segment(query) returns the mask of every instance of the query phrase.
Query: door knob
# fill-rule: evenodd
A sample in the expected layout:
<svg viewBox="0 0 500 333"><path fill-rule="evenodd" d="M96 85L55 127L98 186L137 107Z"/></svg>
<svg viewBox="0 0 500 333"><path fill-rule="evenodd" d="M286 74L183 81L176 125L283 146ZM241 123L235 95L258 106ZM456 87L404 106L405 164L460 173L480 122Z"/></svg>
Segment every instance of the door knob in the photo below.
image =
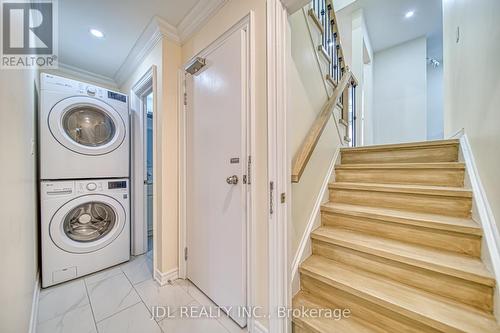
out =
<svg viewBox="0 0 500 333"><path fill-rule="evenodd" d="M235 175L228 177L226 180L227 183L231 185L235 185L238 184L238 177Z"/></svg>

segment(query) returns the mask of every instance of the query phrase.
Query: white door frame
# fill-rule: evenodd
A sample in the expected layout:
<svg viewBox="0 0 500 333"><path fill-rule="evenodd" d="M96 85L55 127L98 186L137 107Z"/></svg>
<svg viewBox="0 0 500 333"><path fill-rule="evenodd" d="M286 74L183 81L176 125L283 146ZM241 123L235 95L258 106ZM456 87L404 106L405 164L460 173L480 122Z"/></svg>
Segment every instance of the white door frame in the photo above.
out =
<svg viewBox="0 0 500 333"><path fill-rule="evenodd" d="M133 218L131 225L131 251L132 255L139 255L147 252L147 223L146 194L144 190L144 180L147 171L145 167L147 140L145 140L145 113L143 99L146 93L152 90L153 95L153 180L154 180L158 171L157 162L160 158L157 154L157 143L159 139L157 120L157 68L153 65L133 86L130 93L131 123L131 196L131 214ZM161 203L157 199L158 187L155 181L153 181L153 243L154 249L156 245L157 217L157 212Z"/></svg>
<svg viewBox="0 0 500 333"><path fill-rule="evenodd" d="M247 154L255 157L255 62L254 47L255 43L254 22L254 12L250 11L249 13L204 49L194 56L182 66L185 68L197 57L204 57L218 47L229 37L236 31L240 31L246 35L245 41L246 65L247 89L243 97L246 101L246 108L245 112L247 140L246 138ZM186 194L186 179L187 175L186 154L186 146L187 138L185 108L184 103L179 103L179 141L180 145L179 154L179 168L180 172L179 187L179 210L180 214L179 237L179 278L186 279L186 263L184 255L186 246ZM255 192L252 179L254 174L250 169L247 176L251 183L247 187L248 191L246 216L247 224L247 306L252 307L255 303L255 279L253 275L255 271L255 257L254 253L256 249L255 228L256 230L255 211ZM180 70L178 74L178 80L180 100L184 100L186 91L185 86L185 70ZM248 322L247 326L250 332L254 332L254 326L255 318L248 318Z"/></svg>
<svg viewBox="0 0 500 333"><path fill-rule="evenodd" d="M288 160L287 144L286 91L286 69L287 31L288 27L287 10L280 0L267 0L267 101L268 123L268 176L270 193L269 226L268 240L269 244L269 309L270 313L269 328L269 333L280 333L291 332L291 318L279 318L277 314L278 308L289 308L291 304L291 296L290 275L288 262L289 242L288 214L287 203L291 195L291 170Z"/></svg>

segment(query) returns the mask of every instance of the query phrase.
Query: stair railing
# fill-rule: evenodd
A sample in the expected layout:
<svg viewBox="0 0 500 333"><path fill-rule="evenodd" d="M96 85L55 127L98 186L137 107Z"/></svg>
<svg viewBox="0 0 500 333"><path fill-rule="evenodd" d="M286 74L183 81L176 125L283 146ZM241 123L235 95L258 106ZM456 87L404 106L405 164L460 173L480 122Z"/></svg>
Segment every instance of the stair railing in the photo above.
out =
<svg viewBox="0 0 500 333"><path fill-rule="evenodd" d="M326 79L332 83L334 88L332 96L327 101L318 115L301 145L292 162L292 182L298 183L317 144L335 108L338 107L343 111L339 122L346 126L346 135L343 140L350 146L355 146L356 130L356 87L358 83L356 79L346 64L340 39L340 35L333 5L331 0L313 0L311 8L309 10L309 14L322 33L322 44L318 46L318 51L325 55L329 62L328 72Z"/></svg>

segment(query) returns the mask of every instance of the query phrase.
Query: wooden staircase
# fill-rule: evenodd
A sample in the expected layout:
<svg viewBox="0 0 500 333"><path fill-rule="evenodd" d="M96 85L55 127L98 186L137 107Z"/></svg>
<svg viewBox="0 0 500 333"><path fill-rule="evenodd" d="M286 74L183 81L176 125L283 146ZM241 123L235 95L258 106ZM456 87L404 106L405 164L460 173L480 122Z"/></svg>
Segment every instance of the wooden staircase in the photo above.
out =
<svg viewBox="0 0 500 333"><path fill-rule="evenodd" d="M322 226L312 233L312 255L300 267L301 291L293 298L293 307L297 309L350 309L351 317L338 320L325 316L294 316L293 329L295 333L431 332L475 332L479 333L500 332L499 327L493 315L493 295L495 280L480 259L482 230L471 218L472 192L464 187L465 164L458 162L459 140L438 141L341 149L341 164L335 168L335 182L329 185L329 202L322 206Z"/></svg>

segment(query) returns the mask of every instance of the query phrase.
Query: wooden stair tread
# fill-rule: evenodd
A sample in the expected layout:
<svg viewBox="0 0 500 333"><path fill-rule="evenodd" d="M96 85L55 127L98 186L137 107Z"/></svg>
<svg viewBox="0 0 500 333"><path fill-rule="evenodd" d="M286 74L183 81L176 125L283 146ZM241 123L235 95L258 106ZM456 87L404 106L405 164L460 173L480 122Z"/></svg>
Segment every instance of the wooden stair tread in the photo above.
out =
<svg viewBox="0 0 500 333"><path fill-rule="evenodd" d="M321 206L322 212L328 212L380 220L391 222L407 224L416 226L448 231L482 236L482 230L478 224L473 220L469 218L454 217L441 215L392 209L388 208L364 206L340 203L329 202Z"/></svg>
<svg viewBox="0 0 500 333"><path fill-rule="evenodd" d="M314 239L374 255L411 265L464 279L488 286L495 287L495 279L479 258L472 257L453 252L444 251L437 249L370 235L362 233L344 229L332 227L320 227L313 232L311 236Z"/></svg>
<svg viewBox="0 0 500 333"><path fill-rule="evenodd" d="M335 170L353 170L376 169L457 169L461 170L465 169L465 164L460 162L437 162L435 163L370 163L362 164L364 163L354 164L340 164L335 166Z"/></svg>
<svg viewBox="0 0 500 333"><path fill-rule="evenodd" d="M366 333L383 332L379 329L374 327L351 315L350 317L337 320L326 318L294 317L293 321L301 326L306 326L308 330L318 333L329 333L333 332L338 333ZM300 308L309 309L331 309L333 305L306 292L300 291L293 299L293 308L296 309Z"/></svg>
<svg viewBox="0 0 500 333"><path fill-rule="evenodd" d="M444 332L478 332L487 333L499 332L499 328L493 316L481 313L451 301L443 299L418 289L407 286L373 274L359 270L319 256L313 255L301 265L301 273L309 276L333 287L337 288L385 308Z"/></svg>
<svg viewBox="0 0 500 333"><path fill-rule="evenodd" d="M460 197L471 198L472 194L471 190L458 187L427 186L423 185L413 185L391 184L367 183L334 182L329 184L329 189L346 189L357 190L372 191L385 192L402 193L417 194L441 196Z"/></svg>
<svg viewBox="0 0 500 333"><path fill-rule="evenodd" d="M376 145L357 147L349 147L341 148L341 152L350 152L373 151L395 150L404 149L410 149L431 147L442 146L449 146L447 145L458 146L460 141L457 139L452 139L450 140L437 140L431 141L415 142L394 144Z"/></svg>

